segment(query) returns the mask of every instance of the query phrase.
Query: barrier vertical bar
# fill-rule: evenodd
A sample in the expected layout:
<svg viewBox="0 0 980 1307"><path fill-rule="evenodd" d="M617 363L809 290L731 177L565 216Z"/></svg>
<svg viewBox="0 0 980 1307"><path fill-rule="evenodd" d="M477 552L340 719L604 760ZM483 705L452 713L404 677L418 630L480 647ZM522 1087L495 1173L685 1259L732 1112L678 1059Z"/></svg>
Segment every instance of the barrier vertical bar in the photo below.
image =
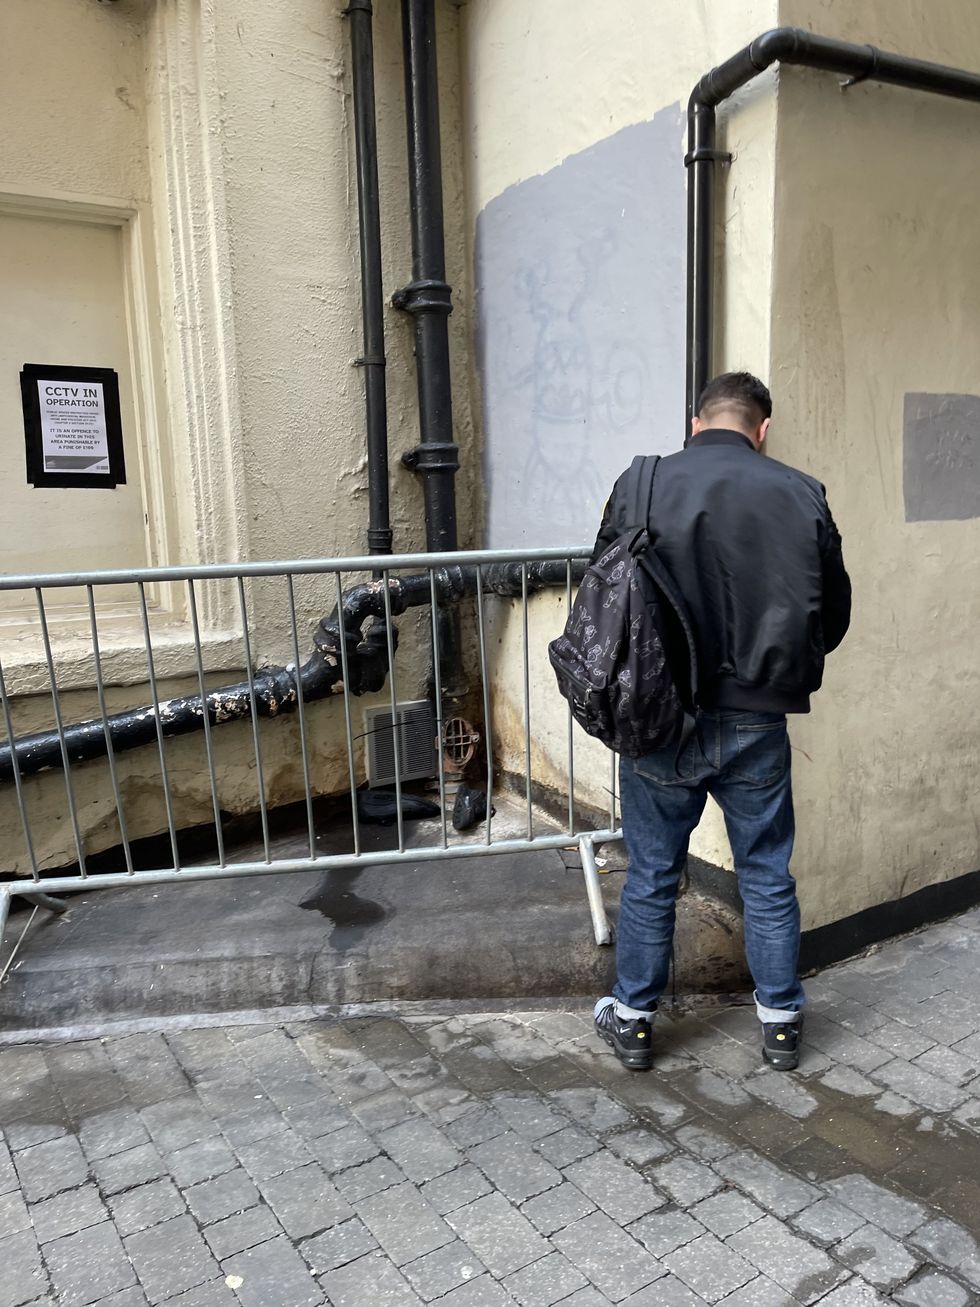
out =
<svg viewBox="0 0 980 1307"><path fill-rule="evenodd" d="M219 866L224 867L226 863L218 789L211 731L210 715L207 696L196 595L193 578L187 578L189 608L192 626L199 691L202 702L202 721L213 811Z"/></svg>
<svg viewBox="0 0 980 1307"><path fill-rule="evenodd" d="M346 736L349 780L352 812L354 851L356 857L360 855L359 819L357 805L357 788L354 757L354 740L350 699L346 625L344 610L344 599L342 581L342 574L339 570L336 574L337 607L338 621L340 633L340 652L343 683L344 713Z"/></svg>
<svg viewBox="0 0 980 1307"><path fill-rule="evenodd" d="M445 725L443 711L438 608L438 602L434 568L429 567L430 588L431 632L433 668L433 688L435 701L436 723L436 745L440 802L442 837L442 848L448 848L448 832L446 807L445 759L443 746Z"/></svg>
<svg viewBox="0 0 980 1307"><path fill-rule="evenodd" d="M130 844L126 825L123 801L118 780L115 752L109 726L95 603L93 586L86 586L92 641L97 694L106 742L106 753L126 866L128 875L134 875L134 869Z"/></svg>
<svg viewBox="0 0 980 1307"><path fill-rule="evenodd" d="M523 695L525 738L525 786L527 829L527 839L533 839L533 820L531 778L532 762L530 700L528 586L526 562L522 562L521 569L523 661Z"/></svg>
<svg viewBox="0 0 980 1307"><path fill-rule="evenodd" d="M239 575L238 582L239 605L242 627L251 714L251 720L254 750L256 762L256 772L264 853L266 862L271 862L271 856L267 805L265 789L254 675L252 664L251 644L248 629L248 617L243 578Z"/></svg>
<svg viewBox="0 0 980 1307"><path fill-rule="evenodd" d="M180 870L180 862L172 795L166 759L165 738L163 732L150 629L144 582L140 580L137 584L147 663L148 678L151 692L161 768L161 776L168 827L169 836L171 844L174 870Z"/></svg>
<svg viewBox="0 0 980 1307"><path fill-rule="evenodd" d="M404 822L401 804L402 795L400 757L400 735L396 721L396 707L397 701L394 634L392 618L389 575L388 569L382 569L381 576L383 587L387 647L389 663L389 683L391 710L392 739L397 817L398 852L404 852Z"/></svg>
<svg viewBox="0 0 980 1307"><path fill-rule="evenodd" d="M574 720L570 702L567 706L568 795L568 834L573 835L575 826L574 813ZM566 620L571 611L572 603L572 561L569 557L566 564Z"/></svg>
<svg viewBox="0 0 980 1307"><path fill-rule="evenodd" d="M68 801L69 813L78 860L80 875L83 879L87 874L84 851L81 836L71 775L71 769L61 711L52 651L42 591L40 587L35 587L36 604L38 609L41 633L50 686L57 733L64 771L66 794Z"/></svg>
<svg viewBox="0 0 980 1307"><path fill-rule="evenodd" d="M297 706L309 840L310 858L316 858L316 839L313 810L304 699L300 666L300 658L293 578L291 573L287 573L286 577L294 660L293 664L297 698Z"/></svg>
<svg viewBox="0 0 980 1307"><path fill-rule="evenodd" d="M476 564L476 584L479 648L484 716L484 729L487 763L487 790L486 845L492 844L493 784L493 755L488 670L484 624L483 581L482 566Z"/></svg>

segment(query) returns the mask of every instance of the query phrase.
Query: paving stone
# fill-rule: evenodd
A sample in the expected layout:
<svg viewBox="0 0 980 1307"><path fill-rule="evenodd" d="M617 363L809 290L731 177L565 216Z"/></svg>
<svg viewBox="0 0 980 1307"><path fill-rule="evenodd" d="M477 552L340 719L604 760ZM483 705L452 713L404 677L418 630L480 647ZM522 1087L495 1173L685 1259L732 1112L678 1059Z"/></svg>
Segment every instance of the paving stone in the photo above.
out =
<svg viewBox="0 0 980 1307"><path fill-rule="evenodd" d="M406 1177L387 1157L380 1157L334 1176L334 1184L337 1190L350 1204L404 1182Z"/></svg>
<svg viewBox="0 0 980 1307"><path fill-rule="evenodd" d="M774 1074L767 1070L742 1082L751 1094L795 1119L802 1120L812 1116L818 1109L818 1101L798 1079L790 1076Z"/></svg>
<svg viewBox="0 0 980 1307"><path fill-rule="evenodd" d="M238 1166L238 1160L225 1141L215 1136L194 1143L167 1156L166 1165L174 1181L182 1188L188 1188L201 1182L229 1172Z"/></svg>
<svg viewBox="0 0 980 1307"><path fill-rule="evenodd" d="M493 1193L449 1214L446 1219L456 1232L494 1276L501 1278L521 1268L550 1251L550 1246L523 1214L515 1209L501 1193Z"/></svg>
<svg viewBox="0 0 980 1307"><path fill-rule="evenodd" d="M0 1137L0 1193L7 1193L19 1187L19 1180L13 1162L11 1153L5 1142Z"/></svg>
<svg viewBox="0 0 980 1307"><path fill-rule="evenodd" d="M410 1099L400 1092L392 1089L388 1089L355 1103L351 1109L351 1115L357 1119L364 1128L375 1134L422 1115L422 1095L418 1101ZM454 1097L472 1101L467 1091L462 1088Z"/></svg>
<svg viewBox="0 0 980 1307"><path fill-rule="evenodd" d="M904 1307L968 1307L972 1297L965 1288L935 1270L925 1270L906 1285L894 1292L893 1299Z"/></svg>
<svg viewBox="0 0 980 1307"><path fill-rule="evenodd" d="M604 1151L572 1165L565 1170L565 1176L592 1199L596 1205L622 1225L664 1205L665 1199L659 1189L621 1160Z"/></svg>
<svg viewBox="0 0 980 1307"><path fill-rule="evenodd" d="M759 1276L723 1300L721 1307L795 1307L799 1300L788 1295L787 1291L763 1274Z"/></svg>
<svg viewBox="0 0 980 1307"><path fill-rule="evenodd" d="M68 1136L34 1146L15 1155L15 1165L24 1197L29 1202L35 1202L79 1185L88 1178L88 1164L76 1138Z"/></svg>
<svg viewBox="0 0 980 1307"><path fill-rule="evenodd" d="M235 1149L266 1139L279 1132L287 1130L290 1126L283 1114L270 1103L266 1102L243 1112L219 1119L221 1130L231 1147Z"/></svg>
<svg viewBox="0 0 980 1307"><path fill-rule="evenodd" d="M547 1236L596 1210L596 1204L573 1183L564 1183L523 1204L521 1210L538 1230Z"/></svg>
<svg viewBox="0 0 980 1307"><path fill-rule="evenodd" d="M163 1178L111 1197L109 1204L113 1220L120 1234L124 1236L132 1234L180 1214L186 1210L185 1203L169 1178Z"/></svg>
<svg viewBox="0 0 980 1307"><path fill-rule="evenodd" d="M147 1307L147 1299L140 1286L131 1286L98 1301L95 1307ZM182 1295L176 1299L171 1299L167 1307L188 1307ZM207 1307L213 1307L222 1300L213 1298L207 1303ZM199 1307L206 1307L203 1302ZM41 1303L34 1306L41 1307Z"/></svg>
<svg viewBox="0 0 980 1307"><path fill-rule="evenodd" d="M312 1144L312 1150L328 1174L332 1175L371 1160L380 1153L379 1143L357 1125L351 1124L330 1133ZM280 1136L276 1135L264 1142L271 1144Z"/></svg>
<svg viewBox="0 0 980 1307"><path fill-rule="evenodd" d="M422 1196L440 1215L444 1215L491 1192L492 1186L483 1173L469 1162L460 1167L423 1184L420 1189Z"/></svg>
<svg viewBox="0 0 980 1307"><path fill-rule="evenodd" d="M125 1106L111 1109L83 1119L80 1123L78 1133L79 1142L90 1160L95 1161L149 1142L149 1135L137 1111L133 1108Z"/></svg>
<svg viewBox="0 0 980 1307"><path fill-rule="evenodd" d="M955 1268L978 1254L978 1246L974 1236L961 1226L945 1218L939 1218L922 1225L907 1240L913 1247L925 1252L930 1260L948 1268Z"/></svg>
<svg viewBox="0 0 980 1307"><path fill-rule="evenodd" d="M310 1100L282 1111L282 1118L287 1128L308 1139L313 1140L319 1139L350 1123L352 1116L333 1096L326 1094L319 1098ZM360 1117L360 1109L364 1104L360 1104L355 1107L353 1115ZM362 1119L361 1123L367 1128L371 1128L369 1122Z"/></svg>
<svg viewBox="0 0 980 1307"><path fill-rule="evenodd" d="M90 1303L134 1284L136 1277L118 1234L111 1223L104 1222L55 1241L45 1247L44 1257L61 1307Z"/></svg>
<svg viewBox="0 0 980 1307"><path fill-rule="evenodd" d="M478 1104L446 1125L444 1134L460 1148L468 1148L496 1137L507 1132L507 1124L501 1116L490 1108L482 1104Z"/></svg>
<svg viewBox="0 0 980 1307"><path fill-rule="evenodd" d="M559 1307L613 1307L611 1301L592 1286L588 1286L563 1300ZM639 1302L638 1298L631 1297L628 1302Z"/></svg>
<svg viewBox="0 0 980 1307"><path fill-rule="evenodd" d="M552 1236L552 1242L586 1277L602 1293L617 1302L663 1276L666 1269L630 1235L603 1212L595 1212Z"/></svg>
<svg viewBox="0 0 980 1307"><path fill-rule="evenodd" d="M31 1206L30 1215L39 1242L43 1245L70 1234L76 1233L109 1218L109 1212L94 1184L88 1183Z"/></svg>
<svg viewBox="0 0 980 1307"><path fill-rule="evenodd" d="M561 1112L571 1117L588 1130L600 1133L628 1124L635 1124L631 1115L620 1103L604 1090L588 1088L569 1088L553 1091L551 1097Z"/></svg>
<svg viewBox="0 0 980 1307"><path fill-rule="evenodd" d="M538 1140L532 1144L535 1151L556 1167L560 1169L598 1151L602 1145L596 1137L575 1126L569 1126Z"/></svg>
<svg viewBox="0 0 980 1307"><path fill-rule="evenodd" d="M807 1017L806 1040L816 1048L834 1060L866 1073L878 1068L890 1060L890 1053L868 1039L854 1034L814 1012Z"/></svg>
<svg viewBox="0 0 980 1307"><path fill-rule="evenodd" d="M453 1233L446 1221L425 1201L412 1184L405 1183L359 1202L356 1206L357 1213L387 1255L398 1267L452 1242ZM449 1219L455 1223L455 1215Z"/></svg>
<svg viewBox="0 0 980 1307"><path fill-rule="evenodd" d="M690 1208L690 1215L700 1222L719 1238L724 1239L764 1216L764 1211L748 1198L732 1190L727 1190L709 1197Z"/></svg>
<svg viewBox="0 0 980 1307"><path fill-rule="evenodd" d="M56 1122L46 1123L37 1123L30 1121L14 1121L6 1126L5 1132L9 1148L15 1152L65 1136L67 1132L65 1125Z"/></svg>
<svg viewBox="0 0 980 1307"><path fill-rule="evenodd" d="M182 1215L125 1239L126 1252L151 1303L157 1303L218 1277L218 1268L190 1215Z"/></svg>
<svg viewBox="0 0 980 1307"><path fill-rule="evenodd" d="M716 1303L757 1276L757 1268L708 1232L665 1256L662 1261L670 1271L709 1303Z"/></svg>
<svg viewBox="0 0 980 1307"><path fill-rule="evenodd" d="M401 1270L421 1298L427 1302L441 1297L452 1290L484 1274L486 1269L465 1244L457 1240L403 1266Z"/></svg>
<svg viewBox="0 0 980 1307"><path fill-rule="evenodd" d="M889 1021L868 1034L868 1039L898 1057L911 1061L930 1048L935 1046L935 1042L921 1031L895 1021Z"/></svg>
<svg viewBox="0 0 980 1307"><path fill-rule="evenodd" d="M373 1253L321 1276L319 1282L333 1307L364 1307L368 1303L373 1307L412 1307L422 1301L394 1265L381 1253ZM447 1305L452 1301L451 1295L442 1300ZM267 1307L267 1305L256 1303L255 1307Z"/></svg>
<svg viewBox="0 0 980 1307"><path fill-rule="evenodd" d="M408 1178L416 1182L426 1181L456 1168L465 1160L460 1153L431 1122L424 1118L419 1117L384 1131L377 1137L379 1145L395 1162Z"/></svg>
<svg viewBox="0 0 980 1307"><path fill-rule="evenodd" d="M3 1268L3 1275L0 1281L0 1307L16 1307L20 1304L34 1302L38 1294L47 1291L47 1281L42 1264L41 1255L33 1230L8 1234L0 1239L0 1264Z"/></svg>
<svg viewBox="0 0 980 1307"><path fill-rule="evenodd" d="M504 1286L522 1307L550 1307L554 1304L563 1302L572 1294L583 1288L589 1287L583 1274L560 1253L554 1252L503 1280Z"/></svg>
<svg viewBox="0 0 980 1307"><path fill-rule="evenodd" d="M542 1094L532 1093L524 1094L513 1092L493 1094L490 1101L493 1107L516 1133L529 1140L539 1140L568 1127L568 1119L553 1109L551 1103Z"/></svg>
<svg viewBox="0 0 980 1307"><path fill-rule="evenodd" d="M896 1058L871 1073L873 1079L930 1111L947 1112L962 1104L970 1095L964 1090L951 1085L914 1064Z"/></svg>
<svg viewBox="0 0 980 1307"><path fill-rule="evenodd" d="M871 1286L857 1280L853 1280L834 1290L828 1295L820 1300L820 1307L887 1307L886 1300Z"/></svg>
<svg viewBox="0 0 980 1307"><path fill-rule="evenodd" d="M190 1209L199 1224L206 1225L225 1218L255 1205L259 1200L259 1192L241 1167L232 1171L187 1189L184 1195Z"/></svg>
<svg viewBox="0 0 980 1307"><path fill-rule="evenodd" d="M673 1150L673 1145L653 1131L640 1127L619 1132L608 1136L605 1141L606 1146L623 1159L637 1166L642 1166L669 1155ZM556 1140L560 1136L552 1136ZM563 1165L556 1161L556 1165Z"/></svg>
<svg viewBox="0 0 980 1307"><path fill-rule="evenodd" d="M652 1168L650 1174L657 1186L670 1195L679 1206L686 1207L708 1196L723 1186L722 1182L714 1172L700 1163L678 1157Z"/></svg>
<svg viewBox="0 0 980 1307"><path fill-rule="evenodd" d="M222 1278L204 1283L166 1300L166 1307L240 1307L240 1300ZM103 1307L102 1303L97 1307Z"/></svg>
<svg viewBox="0 0 980 1307"><path fill-rule="evenodd" d="M282 1234L282 1230L271 1210L264 1203L206 1226L203 1232L206 1241L216 1259L220 1261Z"/></svg>
<svg viewBox="0 0 980 1307"><path fill-rule="evenodd" d="M514 1298L488 1275L484 1275L453 1290L439 1301L439 1307L513 1307Z"/></svg>
<svg viewBox="0 0 980 1307"><path fill-rule="evenodd" d="M976 1132L980 1132L980 1099L971 1098L955 1110L951 1117L962 1125ZM975 1089L975 1085L971 1087L971 1091Z"/></svg>
<svg viewBox="0 0 980 1307"><path fill-rule="evenodd" d="M301 1239L320 1232L354 1215L352 1207L341 1195L318 1164L312 1164L262 1182L260 1186L262 1194L289 1236L294 1239Z"/></svg>
<svg viewBox="0 0 980 1307"><path fill-rule="evenodd" d="M729 1248L738 1251L753 1265L803 1303L813 1303L847 1278L847 1272L831 1260L826 1253L786 1229L779 1221L767 1216L727 1240Z"/></svg>
<svg viewBox="0 0 980 1307"><path fill-rule="evenodd" d="M847 1237L864 1224L864 1218L849 1208L829 1198L823 1198L792 1218L793 1225L806 1235L821 1245L827 1246Z"/></svg>
<svg viewBox="0 0 980 1307"><path fill-rule="evenodd" d="M316 1274L321 1274L347 1264L377 1249L377 1242L359 1218L354 1218L337 1225L302 1244L301 1251L305 1259Z"/></svg>
<svg viewBox="0 0 980 1307"><path fill-rule="evenodd" d="M92 1172L104 1195L108 1196L159 1178L166 1173L164 1163L154 1145L149 1143L101 1159L92 1163Z"/></svg>
<svg viewBox="0 0 980 1307"><path fill-rule="evenodd" d="M880 1093L880 1087L863 1074L848 1067L835 1065L820 1077L820 1083L839 1092L855 1097L867 1097L874 1096Z"/></svg>
<svg viewBox="0 0 980 1307"><path fill-rule="evenodd" d="M705 1307L706 1300L692 1291L680 1280L669 1273L650 1285L625 1299L619 1307Z"/></svg>
<svg viewBox="0 0 980 1307"><path fill-rule="evenodd" d="M674 1134L676 1141L689 1151L705 1161L711 1162L737 1151L739 1147L737 1140L727 1138L713 1130L694 1124L689 1123L678 1128ZM608 1142L613 1146L613 1139Z"/></svg>
<svg viewBox="0 0 980 1307"><path fill-rule="evenodd" d="M891 1290L908 1278L919 1264L918 1259L912 1255L898 1242L873 1225L866 1224L833 1248L835 1258L851 1269L859 1272L863 1279L884 1291Z"/></svg>
<svg viewBox="0 0 980 1307"><path fill-rule="evenodd" d="M758 1202L779 1217L789 1217L822 1196L816 1188L783 1170L752 1152L740 1151L719 1159L714 1165L719 1174L745 1191Z"/></svg>
<svg viewBox="0 0 980 1307"><path fill-rule="evenodd" d="M561 1183L563 1175L544 1158L529 1148L527 1140L512 1132L508 1132L493 1139L468 1149L469 1160L486 1174L493 1185L514 1203L519 1203Z"/></svg>
<svg viewBox="0 0 980 1307"><path fill-rule="evenodd" d="M826 1189L843 1204L889 1233L903 1237L924 1223L928 1216L927 1210L919 1204L895 1194L861 1175L851 1175L826 1183Z"/></svg>
<svg viewBox="0 0 980 1307"><path fill-rule="evenodd" d="M307 1164L315 1160L310 1146L302 1136L290 1129L238 1149L238 1157L243 1167L254 1180L268 1179Z"/></svg>
<svg viewBox="0 0 980 1307"><path fill-rule="evenodd" d="M218 1133L217 1127L194 1093L184 1095L142 1108L140 1115L147 1130L161 1152L172 1152L204 1138Z"/></svg>
<svg viewBox="0 0 980 1307"><path fill-rule="evenodd" d="M279 1236L225 1260L221 1268L226 1278L235 1277L243 1282L234 1290L244 1307L311 1307L324 1301L324 1296L300 1255L285 1236ZM375 1302L385 1300L374 1298Z"/></svg>
<svg viewBox="0 0 980 1307"><path fill-rule="evenodd" d="M942 1046L939 1045L915 1058L912 1064L958 1087L966 1085L980 1073L980 1062L977 1058L963 1054Z"/></svg>
<svg viewBox="0 0 980 1307"><path fill-rule="evenodd" d="M32 1220L23 1197L19 1190L15 1189L6 1194L0 1196L0 1231L5 1235L21 1232L32 1228ZM58 1201L54 1199L47 1202Z"/></svg>
<svg viewBox="0 0 980 1307"><path fill-rule="evenodd" d="M661 1258L699 1237L706 1232L705 1226L688 1214L675 1207L670 1207L644 1217L630 1227L630 1233L656 1257Z"/></svg>

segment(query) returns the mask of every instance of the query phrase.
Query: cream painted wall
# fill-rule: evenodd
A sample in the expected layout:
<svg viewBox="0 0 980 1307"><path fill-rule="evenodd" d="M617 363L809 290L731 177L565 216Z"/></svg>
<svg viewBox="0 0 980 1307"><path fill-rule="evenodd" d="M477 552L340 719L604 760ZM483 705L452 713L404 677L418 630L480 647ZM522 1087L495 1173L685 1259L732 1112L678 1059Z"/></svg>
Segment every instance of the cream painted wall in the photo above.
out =
<svg viewBox="0 0 980 1307"><path fill-rule="evenodd" d="M142 409L146 450L142 495L151 522L144 560L118 551L113 561L209 562L354 554L365 551L367 491L362 374L352 364L361 351L356 199L349 77L349 37L342 3L191 0L44 0L3 0L0 10L0 100L5 128L0 147L0 190L92 219L96 200L123 223L134 404ZM448 276L455 290L450 332L456 381L454 408L462 468L458 480L462 544L473 542L474 434L467 394L470 300L466 260L457 9L438 5ZM399 6L390 4L374 15L385 295L411 278ZM414 550L424 543L421 487L398 457L418 441L412 321L389 308L386 315L393 524L396 550ZM133 618L133 595L116 595L98 609L106 675L116 707L149 702L141 633ZM65 721L91 716L93 669L83 595L66 597L55 631ZM36 624L0 630L0 652L24 730L52 723ZM214 685L242 677L243 651L235 587L215 582L198 587L206 667ZM162 687L188 686L195 662L181 588L161 586L148 596ZM293 658L284 585L265 581L247 586L254 661L282 664ZM159 761L146 748L119 759L131 837L161 830ZM73 857L62 777L52 773L29 782L29 806L50 866ZM214 735L222 750L221 804L228 812L255 810L256 791L250 727L229 726ZM178 825L205 820L211 808L201 739L168 743ZM301 770L295 722L283 720L260 727L269 801L280 804L300 797ZM314 786L327 793L346 785L343 714L335 702L311 710ZM118 839L102 764L76 768L75 791L90 853ZM400 698L418 697L426 676L426 617L405 616L398 665ZM301 653L309 650L314 625L336 599L329 582L296 578ZM43 534L43 552L17 555L24 569L75 564L68 528ZM0 793L0 836L11 850L22 846L12 796ZM99 508L90 493L63 518L100 533ZM4 436L23 451L17 403ZM31 324L34 339L45 337L45 310ZM127 454L134 474L140 465L127 429ZM23 851L7 859L24 870Z"/></svg>
<svg viewBox="0 0 980 1307"><path fill-rule="evenodd" d="M844 645L828 662L828 676L811 715L793 722L799 827L797 867L806 926L816 926L980 867L980 808L975 780L979 760L980 668L976 656L980 585L980 521L906 521L903 499L903 403L906 392L980 394L980 241L975 220L980 190L974 147L980 119L977 107L868 82L842 93L834 75L787 69L779 79L772 345L773 455L803 467L826 482L854 585L854 622ZM980 71L980 11L958 0L897 6L884 0L827 0L819 5L782 0L780 21L852 41Z"/></svg>
<svg viewBox="0 0 980 1307"><path fill-rule="evenodd" d="M543 0L530 6L517 0L473 0L463 9L464 133L468 154L467 209L471 235L481 215L506 191L548 174L634 124L649 122L659 112L676 105L676 128L668 155L648 164L657 177L673 169L683 187L686 101L699 76L776 22L776 0L704 0L694 3L637 6L622 0L599 7L580 0ZM772 77L763 77L719 115L719 145L735 154L735 164L719 173L719 231L725 230L731 257L720 267L717 316L719 366L766 368L769 352L769 316L776 109ZM567 713L547 661L547 645L564 623L564 596L547 594L532 601L530 619L532 774L537 783L560 794L567 782ZM525 745L521 691L522 626L517 605L494 608L492 649L496 756L506 770L523 774ZM575 729L573 760L578 800L601 810L608 805L611 782L608 752ZM680 447L683 431L683 357L669 359L676 399L668 412L650 414L650 448ZM710 814L696 838L698 852L722 862L728 854L719 841L718 822ZM682 240L670 254L682 299L652 310L683 316L684 249ZM583 515L573 539L551 543L592 544L598 525L598 510ZM654 370L665 365L652 338L635 342ZM662 259L662 234L650 227L650 259ZM495 439L484 394L484 441ZM600 504L608 486L582 488ZM480 330L506 331L508 324L480 321ZM540 215L561 232L561 214ZM589 292L606 308L602 283ZM530 428L535 415L529 410L522 421ZM474 391L487 380L475 372ZM522 542L494 539L501 546Z"/></svg>

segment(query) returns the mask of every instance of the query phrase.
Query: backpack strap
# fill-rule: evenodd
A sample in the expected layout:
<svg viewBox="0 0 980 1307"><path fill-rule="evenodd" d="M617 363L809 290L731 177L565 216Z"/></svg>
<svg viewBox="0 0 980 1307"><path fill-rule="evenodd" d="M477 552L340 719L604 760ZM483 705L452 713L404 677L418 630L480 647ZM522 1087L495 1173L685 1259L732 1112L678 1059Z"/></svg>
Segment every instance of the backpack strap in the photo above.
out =
<svg viewBox="0 0 980 1307"><path fill-rule="evenodd" d="M639 455L634 458L630 467L621 480L621 491L616 509L616 522L621 533L633 528L648 529L654 479L660 459L660 455Z"/></svg>

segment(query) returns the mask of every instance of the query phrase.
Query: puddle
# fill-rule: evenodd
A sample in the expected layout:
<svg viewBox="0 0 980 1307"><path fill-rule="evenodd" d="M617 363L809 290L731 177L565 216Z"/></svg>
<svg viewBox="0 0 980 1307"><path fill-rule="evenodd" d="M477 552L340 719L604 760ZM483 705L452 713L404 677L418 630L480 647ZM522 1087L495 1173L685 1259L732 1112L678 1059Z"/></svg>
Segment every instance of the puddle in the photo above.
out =
<svg viewBox="0 0 980 1307"><path fill-rule="evenodd" d="M363 868L333 870L326 873L319 887L308 897L300 902L299 906L304 909L319 912L335 926L330 943L340 950L349 949L359 942L371 927L393 916L394 911L373 900L362 897L356 893L354 887L363 873Z"/></svg>

